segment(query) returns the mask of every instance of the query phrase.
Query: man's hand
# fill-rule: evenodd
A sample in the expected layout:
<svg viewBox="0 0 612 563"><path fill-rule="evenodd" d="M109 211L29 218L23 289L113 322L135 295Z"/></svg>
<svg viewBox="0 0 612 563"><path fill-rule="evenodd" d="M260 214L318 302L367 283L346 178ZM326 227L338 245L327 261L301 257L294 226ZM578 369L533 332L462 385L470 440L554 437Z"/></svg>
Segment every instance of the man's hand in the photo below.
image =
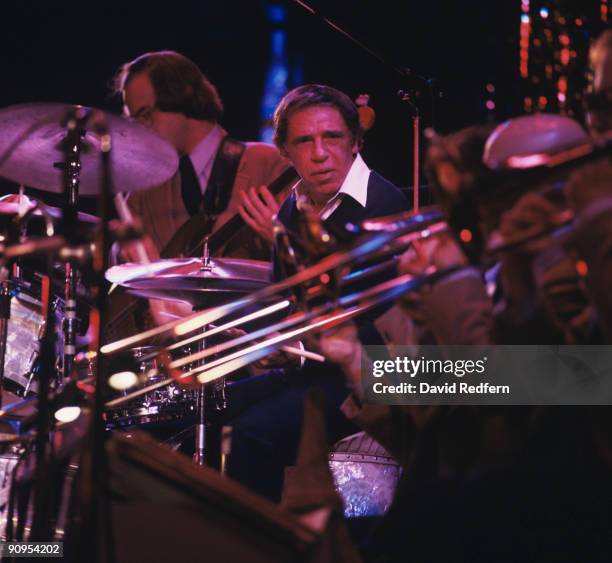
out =
<svg viewBox="0 0 612 563"><path fill-rule="evenodd" d="M193 309L192 305L184 302L165 301L154 299L149 299L149 308L156 327L185 317L192 313Z"/></svg>
<svg viewBox="0 0 612 563"><path fill-rule="evenodd" d="M150 262L156 261L160 259L159 253L151 238L145 235L141 239L124 242L121 246L120 256L125 262L140 263L145 263L147 259Z"/></svg>
<svg viewBox="0 0 612 563"><path fill-rule="evenodd" d="M361 346L358 338L356 325L352 322L347 322L321 333L318 338L317 346L321 353L329 360L343 367L348 366L354 362L355 357L359 355Z"/></svg>
<svg viewBox="0 0 612 563"><path fill-rule="evenodd" d="M416 277L426 275L433 267L437 270L444 270L451 267L467 265L467 259L457 242L447 233L442 233L421 241L414 241L410 248L399 257L398 272L402 274L410 274ZM424 325L426 320L422 310L423 300L426 292L430 291L429 287L425 286L418 290L409 292L398 300L400 306L412 319L416 324Z"/></svg>
<svg viewBox="0 0 612 563"><path fill-rule="evenodd" d="M254 367L261 370L268 370L278 368L283 368L300 367L302 360L301 356L289 353L281 349L278 349L254 363ZM299 349L300 347L299 342L288 343L288 346ZM267 339L280 335L280 332L273 332L268 335Z"/></svg>
<svg viewBox="0 0 612 563"><path fill-rule="evenodd" d="M500 232L505 242L510 244L514 241L520 241L549 230L560 225L558 218L560 209L548 199L542 195L531 192L521 197L514 206L502 215L500 225ZM550 247L552 240L550 236L546 235L520 245L516 252L533 255L543 251Z"/></svg>
<svg viewBox="0 0 612 563"><path fill-rule="evenodd" d="M357 327L353 322L349 321L325 331L319 335L310 337L309 342L310 346L316 349L330 361L335 363L341 367L344 373L348 385L352 388L356 390L360 389L361 379L361 362L363 349L358 337Z"/></svg>
<svg viewBox="0 0 612 563"><path fill-rule="evenodd" d="M533 261L536 256L550 248L553 243L552 237L547 234L520 245L501 255L501 283L505 300L508 306L518 311L522 311L527 303L534 299L535 281L533 273ZM521 197L514 206L502 215L499 230L505 242L510 243L528 239L532 236L542 233L559 225L557 218L559 214L559 208L541 194L530 192Z"/></svg>
<svg viewBox="0 0 612 563"><path fill-rule="evenodd" d="M157 326L185 317L193 312L193 307L189 303L148 299L149 308L153 322ZM129 262L138 263L153 262L160 259L160 255L151 238L143 235L142 239L127 242L121 245L121 258Z"/></svg>
<svg viewBox="0 0 612 563"><path fill-rule="evenodd" d="M279 209L279 205L266 186L261 186L258 188L251 188L240 193L242 204L239 206L238 211L245 222L258 234L267 241L273 243L273 216L277 214Z"/></svg>
<svg viewBox="0 0 612 563"><path fill-rule="evenodd" d="M441 233L432 237L419 241L414 241L409 249L403 254L400 257L398 269L401 274L411 274L416 276L426 274L431 267L435 267L436 270L442 270L453 267L467 265L467 259L464 254L459 245L449 233Z"/></svg>

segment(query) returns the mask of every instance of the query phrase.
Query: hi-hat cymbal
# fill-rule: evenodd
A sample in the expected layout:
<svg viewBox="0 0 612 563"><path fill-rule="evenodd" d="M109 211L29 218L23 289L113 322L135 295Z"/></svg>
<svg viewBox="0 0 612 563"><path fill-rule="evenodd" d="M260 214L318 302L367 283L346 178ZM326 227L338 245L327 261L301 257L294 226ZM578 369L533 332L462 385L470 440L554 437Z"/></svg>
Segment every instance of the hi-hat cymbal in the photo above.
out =
<svg viewBox="0 0 612 563"><path fill-rule="evenodd" d="M0 197L0 216L13 216L23 212L24 213L36 205L36 202L24 195L14 194L10 194ZM100 219L93 215L79 211L78 216L78 222L93 225L100 223ZM44 209L52 219L57 220L61 219L62 215L62 209L43 205ZM40 217L44 215L40 207L33 212L34 216Z"/></svg>
<svg viewBox="0 0 612 563"><path fill-rule="evenodd" d="M269 262L242 259L224 258L211 258L206 266L201 258L181 258L161 260L147 264L124 264L110 268L106 273L106 278L109 282L127 287L131 294L147 298L184 301L197 306L208 306L213 302L218 303L261 289L270 283L271 266Z"/></svg>
<svg viewBox="0 0 612 563"><path fill-rule="evenodd" d="M64 155L61 145L66 136L66 128L61 125L75 106L56 103L34 103L11 106L0 110L0 176L20 184L55 193L63 193L63 169ZM160 137L142 125L118 116L104 113L112 138L111 161L112 184L114 192L131 192L156 186L168 180L178 169L178 157L173 147ZM98 195L101 191L102 168L100 154L100 136L87 128L84 137L81 155L80 185L79 190L81 195Z"/></svg>

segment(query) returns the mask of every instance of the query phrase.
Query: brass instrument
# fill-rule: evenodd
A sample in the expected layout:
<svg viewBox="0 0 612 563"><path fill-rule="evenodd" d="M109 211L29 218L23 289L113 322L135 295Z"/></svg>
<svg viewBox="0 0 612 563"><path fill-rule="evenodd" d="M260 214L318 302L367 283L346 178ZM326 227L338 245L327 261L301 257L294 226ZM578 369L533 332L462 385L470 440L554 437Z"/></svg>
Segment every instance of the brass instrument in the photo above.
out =
<svg viewBox="0 0 612 563"><path fill-rule="evenodd" d="M111 355L144 343L153 338L171 340L159 355L163 369L171 376L152 385L106 403L106 408L113 408L175 381L185 384L201 384L213 381L262 358L286 344L308 334L325 330L368 311L409 291L417 289L455 269L436 271L432 268L422 276L403 275L383 281L364 290L341 295L334 290L358 279L364 279L396 264L395 257L413 242L448 230L439 209L428 209L416 214L410 213L365 222L358 227L352 227L353 232L358 234L357 242L346 250L337 251L281 281L234 301L195 313L187 317L105 345L100 353ZM270 325L173 360L170 353L224 331L281 311L287 312L298 303L294 293L308 284L307 298L325 297L312 305L310 300L305 310L299 310ZM264 304L263 308L237 318L225 319L245 308L257 304ZM371 266L371 261L383 261L382 264Z"/></svg>

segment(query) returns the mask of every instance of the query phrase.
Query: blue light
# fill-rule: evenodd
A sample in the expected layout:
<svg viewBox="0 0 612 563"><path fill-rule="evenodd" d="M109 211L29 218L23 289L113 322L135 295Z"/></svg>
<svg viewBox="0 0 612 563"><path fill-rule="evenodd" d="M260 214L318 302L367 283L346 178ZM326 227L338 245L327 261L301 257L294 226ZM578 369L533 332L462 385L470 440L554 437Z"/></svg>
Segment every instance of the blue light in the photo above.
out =
<svg viewBox="0 0 612 563"><path fill-rule="evenodd" d="M545 19L548 18L549 14L549 12L547 8L544 7L540 9L540 16Z"/></svg>
<svg viewBox="0 0 612 563"><path fill-rule="evenodd" d="M271 54L265 81L263 97L261 101L260 112L262 123L260 131L260 140L267 142L271 142L273 135L272 119L274 111L281 99L287 91L288 73L288 58L286 50L286 32L281 29L271 31L270 38L270 46Z"/></svg>
<svg viewBox="0 0 612 563"><path fill-rule="evenodd" d="M521 22L524 23L529 23L530 20L529 15L524 14L522 15L521 16Z"/></svg>
<svg viewBox="0 0 612 563"><path fill-rule="evenodd" d="M265 7L266 12L267 20L272 23L285 23L287 20L287 15L286 10L283 5L273 3L269 4Z"/></svg>

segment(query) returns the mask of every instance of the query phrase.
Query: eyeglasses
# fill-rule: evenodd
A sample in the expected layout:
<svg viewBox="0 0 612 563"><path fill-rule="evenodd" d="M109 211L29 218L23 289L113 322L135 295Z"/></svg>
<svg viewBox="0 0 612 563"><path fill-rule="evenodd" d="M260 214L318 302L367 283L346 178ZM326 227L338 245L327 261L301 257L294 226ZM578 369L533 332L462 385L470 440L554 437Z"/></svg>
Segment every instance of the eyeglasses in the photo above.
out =
<svg viewBox="0 0 612 563"><path fill-rule="evenodd" d="M135 114L131 116L132 119L146 126L152 126L155 112L159 111L157 107L145 106L138 110Z"/></svg>

